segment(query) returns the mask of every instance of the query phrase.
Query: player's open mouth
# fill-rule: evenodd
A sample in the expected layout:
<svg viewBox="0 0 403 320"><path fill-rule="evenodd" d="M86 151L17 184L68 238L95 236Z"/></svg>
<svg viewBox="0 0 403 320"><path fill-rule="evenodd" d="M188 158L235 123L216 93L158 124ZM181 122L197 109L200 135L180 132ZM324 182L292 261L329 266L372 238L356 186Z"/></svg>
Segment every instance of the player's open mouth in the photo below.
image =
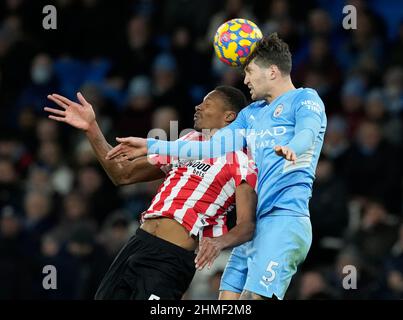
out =
<svg viewBox="0 0 403 320"><path fill-rule="evenodd" d="M200 115L196 114L194 116L194 121L198 120L199 116Z"/></svg>

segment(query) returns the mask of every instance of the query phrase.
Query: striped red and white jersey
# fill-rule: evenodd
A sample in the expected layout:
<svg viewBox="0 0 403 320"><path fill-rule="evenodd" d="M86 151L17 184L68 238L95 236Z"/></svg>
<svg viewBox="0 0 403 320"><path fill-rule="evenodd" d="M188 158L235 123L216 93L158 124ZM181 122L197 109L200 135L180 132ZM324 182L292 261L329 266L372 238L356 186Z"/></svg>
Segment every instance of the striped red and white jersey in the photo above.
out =
<svg viewBox="0 0 403 320"><path fill-rule="evenodd" d="M143 214L142 218L146 219L158 217L168 217L176 220L188 230L190 234L201 237L219 237L228 231L226 224L226 216L235 204L235 188L245 180L253 188L255 188L257 179L257 170L252 159L244 151L236 151L217 158L200 160L179 160L169 156L149 155L150 162L157 166L167 174L166 179L159 188L157 193L147 211ZM203 135L196 130L180 138L184 140L203 141Z"/></svg>

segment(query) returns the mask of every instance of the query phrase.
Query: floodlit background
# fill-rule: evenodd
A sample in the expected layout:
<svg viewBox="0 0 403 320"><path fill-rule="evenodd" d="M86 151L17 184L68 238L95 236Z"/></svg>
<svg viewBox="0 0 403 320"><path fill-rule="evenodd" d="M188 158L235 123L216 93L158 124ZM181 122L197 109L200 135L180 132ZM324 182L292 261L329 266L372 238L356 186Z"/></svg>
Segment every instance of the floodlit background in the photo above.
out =
<svg viewBox="0 0 403 320"><path fill-rule="evenodd" d="M145 0L141 1L71 0L48 1L2 0L0 4L0 299L92 299L99 282L117 252L137 228L139 214L147 208L160 182L116 188L100 168L82 132L48 119L43 107L49 104L45 96L50 93L59 93L73 99L79 89L96 109L98 122L112 145L116 136L146 136L151 128L169 128L169 120L179 120L179 129L192 128L194 106L218 84L235 85L249 96L240 73L215 60L211 41L216 29L222 22L235 17L247 18L257 23L265 35L275 30L288 43L293 54L293 79L296 86L314 87L325 102L328 118L327 134L310 204L314 238L310 254L291 284L287 297L291 299L390 299L403 298L402 150L403 128L403 4L398 0L368 1L214 0ZM211 270L197 273L185 299L216 299L219 280L229 252L224 252ZM58 290L42 289L42 267L48 264L55 265L58 271ZM343 7L352 3L358 11L358 30L342 29ZM343 268L346 264L355 266L358 272L357 290L346 290L342 288ZM57 30L44 30L42 7L51 3L57 8Z"/></svg>

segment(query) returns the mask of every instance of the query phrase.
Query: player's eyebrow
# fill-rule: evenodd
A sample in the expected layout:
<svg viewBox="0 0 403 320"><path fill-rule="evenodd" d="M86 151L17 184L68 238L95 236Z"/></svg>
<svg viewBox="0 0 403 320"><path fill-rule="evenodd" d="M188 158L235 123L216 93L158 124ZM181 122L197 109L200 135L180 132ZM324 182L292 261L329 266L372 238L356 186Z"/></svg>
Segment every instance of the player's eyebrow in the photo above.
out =
<svg viewBox="0 0 403 320"><path fill-rule="evenodd" d="M211 102L211 98L209 97L205 99L204 102L206 104L210 104Z"/></svg>
<svg viewBox="0 0 403 320"><path fill-rule="evenodd" d="M209 94L209 95L205 97L204 101L207 102L211 101L212 97L211 99L211 94Z"/></svg>

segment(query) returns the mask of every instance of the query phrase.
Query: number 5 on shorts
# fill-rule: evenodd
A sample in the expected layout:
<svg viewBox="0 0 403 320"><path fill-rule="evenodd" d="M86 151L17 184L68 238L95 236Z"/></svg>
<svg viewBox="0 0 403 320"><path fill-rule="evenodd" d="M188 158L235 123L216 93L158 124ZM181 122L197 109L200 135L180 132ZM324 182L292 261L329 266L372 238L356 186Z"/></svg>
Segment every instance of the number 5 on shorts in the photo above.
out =
<svg viewBox="0 0 403 320"><path fill-rule="evenodd" d="M266 271L270 273L271 274L270 277L265 277L265 281L268 282L269 282L273 281L276 275L275 270L274 272L273 268L278 266L280 264L271 260L267 267Z"/></svg>

